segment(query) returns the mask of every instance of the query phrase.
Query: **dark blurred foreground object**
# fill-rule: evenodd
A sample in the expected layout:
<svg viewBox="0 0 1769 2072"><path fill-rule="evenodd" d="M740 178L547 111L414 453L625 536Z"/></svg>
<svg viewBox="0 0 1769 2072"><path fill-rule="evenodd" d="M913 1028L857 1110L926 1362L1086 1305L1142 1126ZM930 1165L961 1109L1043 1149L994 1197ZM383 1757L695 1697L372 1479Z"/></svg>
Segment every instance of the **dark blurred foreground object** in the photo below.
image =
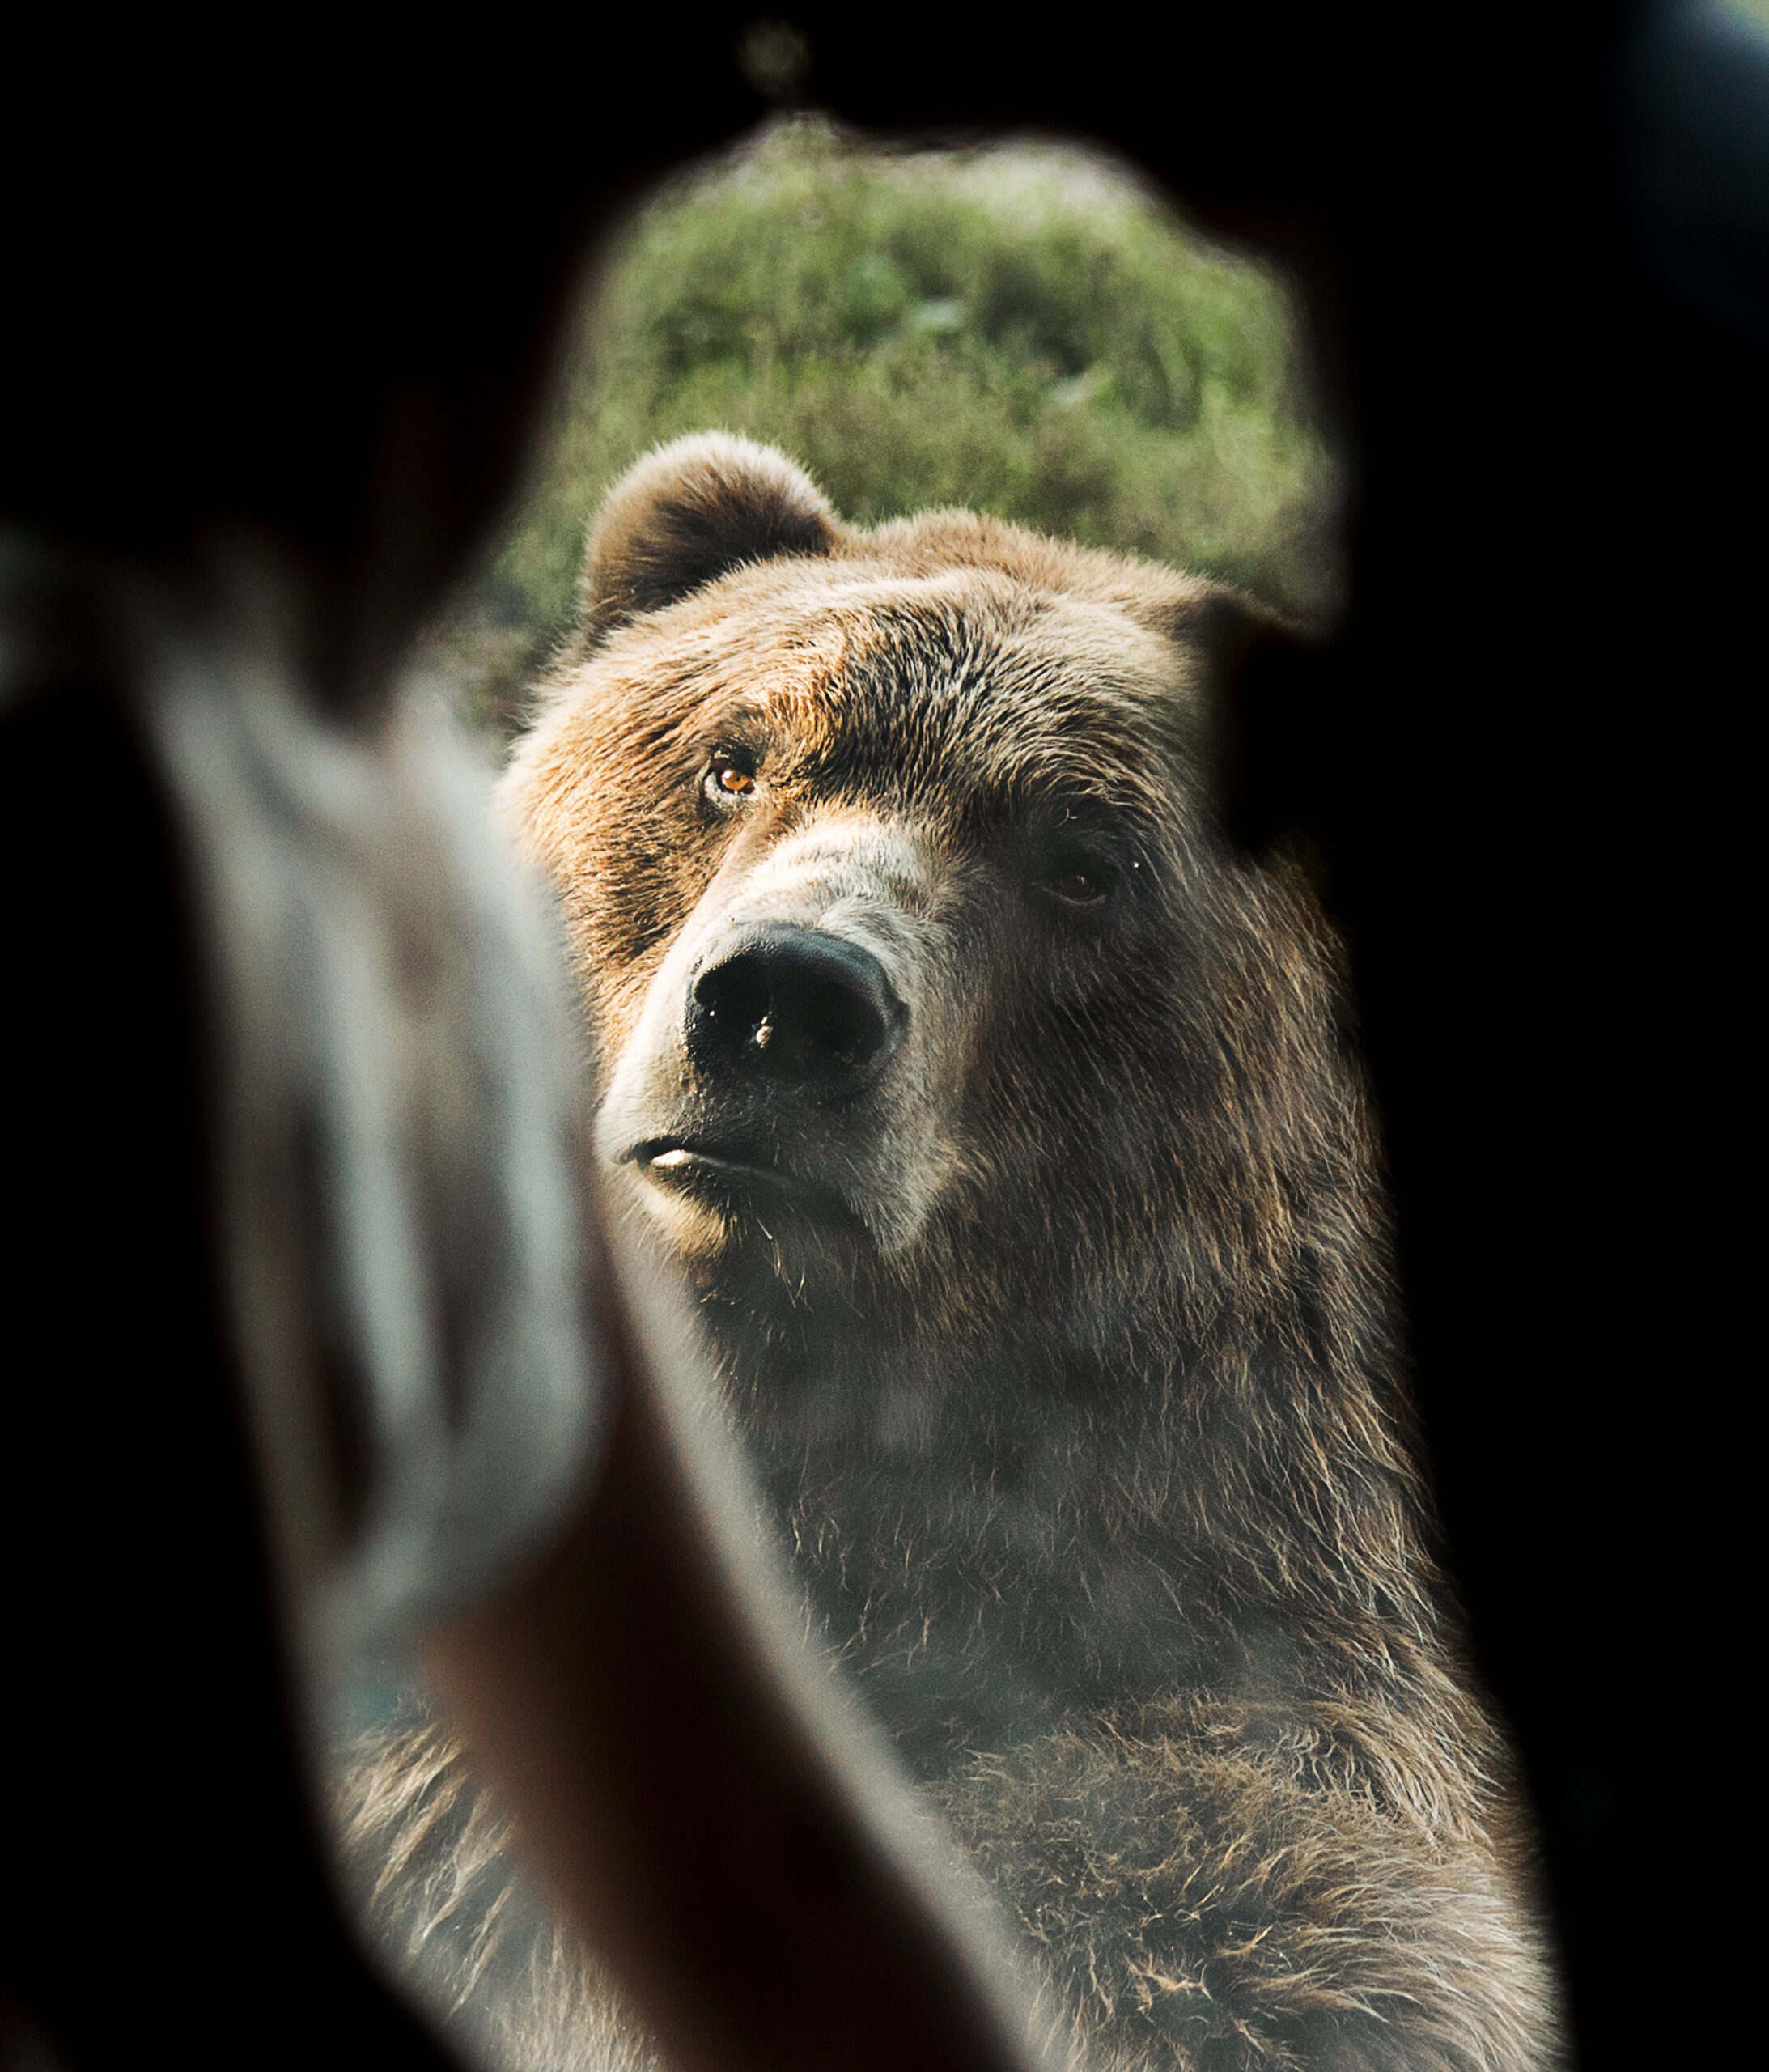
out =
<svg viewBox="0 0 1769 2072"><path fill-rule="evenodd" d="M1515 1725L1542 1815L1584 2062L1694 2053L1729 1995L1694 1926L1736 1879L1727 1703L1746 1628L1734 1580L1747 1496L1737 1368L1745 1247L1717 1170L1746 1127L1742 975L1749 969L1764 479L1769 479L1761 41L1716 6L1510 7L1407 19L1258 8L1168 10L1156 24L1035 42L963 15L801 13L791 94L883 130L1046 126L1109 142L1139 161L1209 224L1275 253L1299 285L1356 486L1351 610L1310 682L1250 687L1241 817L1250 839L1302 826L1321 850L1348 932L1394 1164L1419 1380L1449 1527L1487 1670ZM352 707L498 494L564 255L648 174L736 134L764 105L732 61L746 15L541 32L503 12L456 53L405 53L397 74L342 63L325 36L199 97L117 45L14 65L45 114L7 187L32 217L10 261L5 511L80 545L176 559L205 522L242 514L278 532L335 601L313 672ZM121 1600L142 1572L109 1557L86 1594L86 1529L8 1549L11 1575L39 1578L57 1646L14 1680L39 1709L15 1788L49 1855L13 1886L37 1939L132 2038L151 2016L187 2036L259 1917L242 1899L254 1790L204 1765L244 1762L244 1666L220 1690L206 1657L176 1671L159 1607ZM194 1243L189 1144L165 1090L189 1083L176 1015L146 1015L167 959L128 970L121 939L171 940L125 913L159 879L114 871L100 726L68 812L51 813L49 779L19 780L74 852L21 837L9 898L73 860L87 874L47 945L90 989L26 980L20 996L45 1021L7 1083L40 1144L17 1329L57 1334L37 1399L126 1361L141 1410L165 1391L159 1347L214 1334ZM350 1972L341 1956L286 1972L239 2019L286 2034ZM129 1517L78 1462L51 1515ZM134 1198L97 1154L120 1127L167 1133L134 1161ZM122 1698L130 1650L166 1712ZM5 1474L48 1485L7 1434ZM56 1142L65 1107L93 1133Z"/></svg>

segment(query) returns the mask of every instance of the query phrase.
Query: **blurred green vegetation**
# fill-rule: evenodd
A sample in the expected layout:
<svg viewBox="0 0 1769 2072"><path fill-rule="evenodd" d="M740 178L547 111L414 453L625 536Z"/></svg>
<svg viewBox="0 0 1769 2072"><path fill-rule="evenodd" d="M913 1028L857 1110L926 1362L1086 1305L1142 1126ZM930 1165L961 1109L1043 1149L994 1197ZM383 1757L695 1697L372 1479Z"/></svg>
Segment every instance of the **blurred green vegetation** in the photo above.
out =
<svg viewBox="0 0 1769 2072"><path fill-rule="evenodd" d="M1033 143L913 155L857 147L821 120L775 124L736 155L671 185L639 212L604 257L547 451L503 549L442 635L449 667L478 715L508 722L526 677L571 623L585 529L603 490L643 450L685 431L719 426L774 442L808 468L844 516L866 524L943 503L984 510L1042 530L1220 574L1307 618L1330 612L1337 588L1335 470L1310 420L1290 308L1266 270L1202 243L1164 204L1115 167L1072 149Z"/></svg>

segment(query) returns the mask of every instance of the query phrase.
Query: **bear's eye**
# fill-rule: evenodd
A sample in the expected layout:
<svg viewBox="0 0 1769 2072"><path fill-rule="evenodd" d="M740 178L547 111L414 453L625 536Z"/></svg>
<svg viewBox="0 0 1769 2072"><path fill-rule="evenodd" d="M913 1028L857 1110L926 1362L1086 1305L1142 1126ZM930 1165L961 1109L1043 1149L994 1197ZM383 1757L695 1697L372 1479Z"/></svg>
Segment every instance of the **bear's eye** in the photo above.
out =
<svg viewBox="0 0 1769 2072"><path fill-rule="evenodd" d="M1051 870L1043 881L1042 890L1063 906L1080 908L1097 906L1107 898L1112 885L1109 870L1090 860L1067 858Z"/></svg>
<svg viewBox="0 0 1769 2072"><path fill-rule="evenodd" d="M758 785L753 761L746 753L721 749L715 753L702 782L702 792L715 805L728 806L754 794Z"/></svg>
<svg viewBox="0 0 1769 2072"><path fill-rule="evenodd" d="M1065 903L1077 906L1087 906L1097 903L1105 895L1105 888L1096 876L1084 869L1072 868L1048 881L1048 890Z"/></svg>

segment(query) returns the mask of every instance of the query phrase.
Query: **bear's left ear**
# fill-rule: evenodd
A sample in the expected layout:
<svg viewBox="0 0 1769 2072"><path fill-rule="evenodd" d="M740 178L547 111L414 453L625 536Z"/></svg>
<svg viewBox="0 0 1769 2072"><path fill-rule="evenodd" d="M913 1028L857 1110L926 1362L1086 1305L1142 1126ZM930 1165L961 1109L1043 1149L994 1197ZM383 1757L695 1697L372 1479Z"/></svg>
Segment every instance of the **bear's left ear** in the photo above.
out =
<svg viewBox="0 0 1769 2072"><path fill-rule="evenodd" d="M1286 831L1312 831L1327 787L1335 775L1337 650L1328 643L1237 590L1213 584L1181 608L1173 632L1205 653L1210 686L1205 726L1207 775L1226 832L1238 846L1258 852Z"/></svg>
<svg viewBox="0 0 1769 2072"><path fill-rule="evenodd" d="M835 550L841 529L826 499L805 474L777 449L722 432L685 436L638 461L609 491L591 533L582 581L582 637L592 644L617 625L668 605L741 564L786 555L826 555Z"/></svg>

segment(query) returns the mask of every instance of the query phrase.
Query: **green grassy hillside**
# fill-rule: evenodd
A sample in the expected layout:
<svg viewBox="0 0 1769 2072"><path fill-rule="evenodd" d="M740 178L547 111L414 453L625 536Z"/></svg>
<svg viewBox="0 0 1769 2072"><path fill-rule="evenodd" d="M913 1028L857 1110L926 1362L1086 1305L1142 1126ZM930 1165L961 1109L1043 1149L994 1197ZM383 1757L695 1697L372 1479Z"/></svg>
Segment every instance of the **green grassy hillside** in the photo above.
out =
<svg viewBox="0 0 1769 2072"><path fill-rule="evenodd" d="M452 670L481 711L501 714L571 617L585 527L605 486L647 447L686 431L719 426L776 442L809 469L845 516L865 522L948 503L982 509L1043 529L1222 574L1306 615L1330 609L1335 588L1334 469L1309 424L1290 314L1280 290L1262 270L1204 245L1161 203L1114 168L1075 151L1028 143L976 152L895 155L857 148L819 121L776 125L736 157L671 186L633 219L600 269L552 442L503 549L443 635Z"/></svg>

